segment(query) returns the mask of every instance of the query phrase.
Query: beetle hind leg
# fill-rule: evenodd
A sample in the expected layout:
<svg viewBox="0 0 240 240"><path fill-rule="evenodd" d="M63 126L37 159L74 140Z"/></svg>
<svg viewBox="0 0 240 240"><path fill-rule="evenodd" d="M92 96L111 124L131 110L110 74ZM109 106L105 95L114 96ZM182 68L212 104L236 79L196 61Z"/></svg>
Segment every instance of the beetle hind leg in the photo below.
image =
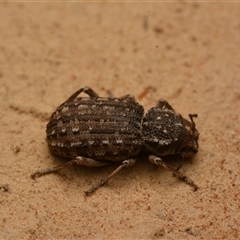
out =
<svg viewBox="0 0 240 240"><path fill-rule="evenodd" d="M75 159L73 160L71 160L67 162L64 164L63 164L49 168L43 169L44 170L39 170L32 174L31 173L31 178L34 179L37 177L41 177L41 176L56 172L57 172L62 169L65 168L67 168L73 165L74 163L75 165Z"/></svg>
<svg viewBox="0 0 240 240"><path fill-rule="evenodd" d="M78 157L63 164L49 168L37 171L31 175L31 178L34 179L37 177L40 177L48 174L57 172L62 169L67 168L75 164L80 165L82 165L92 167L97 167L104 166L108 165L112 163L111 161L100 161L89 158L81 157L83 156L78 156ZM123 168L132 166L136 161L136 159L128 159L123 161L121 165L106 177L96 184L90 189L86 191L85 192L86 195L89 195L94 192L100 187L102 186L110 179L123 169Z"/></svg>
<svg viewBox="0 0 240 240"><path fill-rule="evenodd" d="M34 178L39 177L48 174L57 172L62 169L67 168L75 164L80 165L88 166L92 167L96 167L105 166L111 164L111 162L107 161L99 161L89 158L87 158L79 156L78 157L63 164L52 167L45 169L37 171L31 175L31 178L36 179Z"/></svg>
<svg viewBox="0 0 240 240"><path fill-rule="evenodd" d="M99 187L103 186L104 184L108 182L108 180L112 178L114 176L120 171L123 169L123 168L133 166L136 161L136 159L126 159L128 160L124 160L120 166L111 173L105 178L100 181L91 188L89 190L85 191L86 196L90 195L91 194L96 191Z"/></svg>

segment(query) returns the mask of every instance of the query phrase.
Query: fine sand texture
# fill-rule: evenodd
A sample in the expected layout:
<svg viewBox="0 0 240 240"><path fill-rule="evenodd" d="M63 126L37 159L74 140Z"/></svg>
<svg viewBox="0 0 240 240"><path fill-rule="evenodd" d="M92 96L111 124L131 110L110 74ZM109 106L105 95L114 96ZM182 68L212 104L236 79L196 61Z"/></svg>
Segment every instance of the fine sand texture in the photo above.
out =
<svg viewBox="0 0 240 240"><path fill-rule="evenodd" d="M34 2L1 2L0 7L0 99L0 239L240 239L240 233L240 50L240 3L234 2L211 3L207 2L125 2L121 3L113 2ZM120 162L106 167L94 168L76 166L32 180L30 176L34 171L65 163L66 159L52 155L49 151L46 140L46 125L53 111L72 94L78 89L85 86L93 88L100 96L107 97L110 92L118 97L131 93L146 111L155 105L160 98L166 99L179 114L188 119L188 113L197 113L196 125L200 134L199 143L199 151L193 158L184 160L179 171L191 178L200 187L196 192L188 185L174 177L171 172L150 163L147 154L140 154L135 165L120 172L104 186L87 198L83 193L119 166ZM181 164L181 158L177 156L162 158L175 169Z"/></svg>

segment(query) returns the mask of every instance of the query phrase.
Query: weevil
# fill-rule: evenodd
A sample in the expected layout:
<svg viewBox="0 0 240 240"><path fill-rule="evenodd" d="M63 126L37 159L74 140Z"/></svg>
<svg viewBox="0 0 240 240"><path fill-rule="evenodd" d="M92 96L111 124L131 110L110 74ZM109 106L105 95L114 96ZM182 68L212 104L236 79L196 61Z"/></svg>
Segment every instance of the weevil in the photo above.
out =
<svg viewBox="0 0 240 240"><path fill-rule="evenodd" d="M47 141L50 151L57 155L71 159L64 164L35 172L30 176L33 178L61 170L75 164L87 166L98 167L108 165L114 162L121 162L120 166L106 177L85 192L88 195L94 192L122 169L133 165L136 161L137 156L143 148L150 151L149 161L154 164L159 165L170 171L177 177L185 182L197 190L197 185L188 177L180 173L179 169L174 169L166 164L160 157L164 156L178 154L183 157L189 157L198 152L198 138L199 134L195 126L193 119L198 114L189 114L190 121L186 120L179 114L177 114L166 100L160 99L156 107L151 108L144 117L144 110L142 106L136 102L132 95L126 95L120 98L108 97L101 97L89 87L84 87L77 91L58 107L51 117L46 129L47 137ZM78 97L82 92L87 94L90 97Z"/></svg>

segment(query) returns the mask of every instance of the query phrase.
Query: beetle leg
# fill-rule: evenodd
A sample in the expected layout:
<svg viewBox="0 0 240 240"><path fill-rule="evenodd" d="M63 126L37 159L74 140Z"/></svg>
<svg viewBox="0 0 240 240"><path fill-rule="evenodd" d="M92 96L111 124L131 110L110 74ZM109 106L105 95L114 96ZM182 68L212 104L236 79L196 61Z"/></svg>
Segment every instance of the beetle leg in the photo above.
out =
<svg viewBox="0 0 240 240"><path fill-rule="evenodd" d="M183 162L184 161L181 161L180 164L176 169L177 173L182 166Z"/></svg>
<svg viewBox="0 0 240 240"><path fill-rule="evenodd" d="M96 98L100 96L89 87L85 86L87 87L81 88L78 90L67 99L63 104L67 102L71 102L82 92L87 93L85 94L89 95L90 98Z"/></svg>
<svg viewBox="0 0 240 240"><path fill-rule="evenodd" d="M77 165L80 165L92 167L98 167L105 166L113 163L110 161L103 161L95 160L91 158L81 157L83 156L79 156L75 158L74 161Z"/></svg>
<svg viewBox="0 0 240 240"><path fill-rule="evenodd" d="M194 188L194 190L195 192L198 188L198 186L188 177L179 172L171 167L164 163L162 159L153 155L150 155L149 157L149 161L153 164L160 166L167 170L172 172L174 176L183 181L189 185Z"/></svg>
<svg viewBox="0 0 240 240"><path fill-rule="evenodd" d="M50 168L42 169L44 170L39 170L32 174L31 173L31 178L34 179L37 177L38 177L51 173L56 172L64 168L65 168L69 167L75 163L75 160L71 160L69 161L64 164L56 166Z"/></svg>
<svg viewBox="0 0 240 240"><path fill-rule="evenodd" d="M37 171L31 175L31 178L35 179L37 177L52 173L57 172L62 169L67 168L73 165L74 164L87 166L94 167L98 167L108 165L112 163L113 162L105 161L99 161L89 158L79 156L74 159L69 161L64 164L45 169ZM100 187L104 185L107 181L115 175L121 170L126 167L129 167L133 165L136 161L136 159L128 159L123 161L121 165L106 177L96 184L90 189L87 191L85 191L86 195L88 195L94 192Z"/></svg>
<svg viewBox="0 0 240 240"><path fill-rule="evenodd" d="M107 94L108 94L108 98L115 98L115 96L111 90L106 90Z"/></svg>
<svg viewBox="0 0 240 240"><path fill-rule="evenodd" d="M126 159L128 160L124 160L121 165L106 177L96 184L91 188L89 190L85 191L85 193L87 196L92 193L96 191L99 187L103 186L107 181L115 175L121 170L126 167L129 167L133 165L136 161L136 159Z"/></svg>
<svg viewBox="0 0 240 240"><path fill-rule="evenodd" d="M130 99L134 101L135 101L135 97L134 96L130 94L127 94L121 97L120 98L120 99L125 100L126 99Z"/></svg>
<svg viewBox="0 0 240 240"><path fill-rule="evenodd" d="M189 117L192 123L193 127L194 130L195 128L195 123L193 119L195 116L195 118L199 116L196 114L189 114Z"/></svg>
<svg viewBox="0 0 240 240"><path fill-rule="evenodd" d="M37 171L31 175L31 178L36 179L34 178L38 177L51 173L57 172L62 169L67 168L73 165L74 164L97 167L104 166L111 164L113 162L105 161L99 161L89 158L87 158L79 156L74 159L69 161L64 164L63 164L49 168Z"/></svg>
<svg viewBox="0 0 240 240"><path fill-rule="evenodd" d="M124 95L121 97L118 98L124 100L126 99L130 99L134 101L136 101L134 96L131 94L127 94L125 95ZM107 90L107 92L109 96L109 98L115 98L115 97L111 90Z"/></svg>
<svg viewBox="0 0 240 240"><path fill-rule="evenodd" d="M169 103L165 100L161 98L158 102L157 107L158 108L163 109L161 110L167 109L171 110L175 112L174 110Z"/></svg>

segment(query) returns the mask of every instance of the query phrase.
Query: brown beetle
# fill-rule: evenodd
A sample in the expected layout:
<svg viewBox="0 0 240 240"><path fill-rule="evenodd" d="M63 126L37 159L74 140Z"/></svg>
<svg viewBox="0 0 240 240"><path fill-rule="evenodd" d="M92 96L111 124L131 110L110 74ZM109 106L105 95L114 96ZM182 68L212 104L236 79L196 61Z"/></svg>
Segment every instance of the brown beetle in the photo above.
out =
<svg viewBox="0 0 240 240"><path fill-rule="evenodd" d="M150 109L147 114L143 116L144 112L143 107L137 103L131 95L126 95L121 98L107 98L99 97L89 86L78 90L56 109L52 115L46 129L47 136L47 140L50 151L57 155L72 159L64 164L43 170L38 171L31 175L32 178L59 171L74 164L97 167L104 166L116 161L121 161L122 163L118 168L86 192L87 195L93 192L105 183L123 168L131 166L136 162L136 158L140 151L143 147L150 151L151 155L149 157L150 162L171 171L175 176L189 184L197 191L198 186L191 179L164 163L160 157L168 155L179 154L183 157L188 157L194 154L198 151L198 133L193 118L198 116L195 114L189 114L191 122L185 119L174 111L167 101L161 99L156 107ZM77 97L82 92L86 93L90 97Z"/></svg>

